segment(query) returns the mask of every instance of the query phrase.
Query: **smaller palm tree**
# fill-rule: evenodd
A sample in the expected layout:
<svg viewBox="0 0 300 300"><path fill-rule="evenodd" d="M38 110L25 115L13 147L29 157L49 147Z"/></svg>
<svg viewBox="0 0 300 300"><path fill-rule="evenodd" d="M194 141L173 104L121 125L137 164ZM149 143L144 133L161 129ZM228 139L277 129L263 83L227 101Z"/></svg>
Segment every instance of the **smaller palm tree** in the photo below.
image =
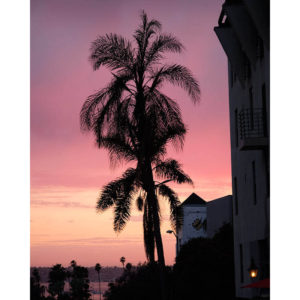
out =
<svg viewBox="0 0 300 300"><path fill-rule="evenodd" d="M100 276L100 272L102 268L102 267L98 262L95 266L95 269L98 274L99 288L100 300L101 300L101 285Z"/></svg>
<svg viewBox="0 0 300 300"><path fill-rule="evenodd" d="M124 269L125 269L124 264L125 266L125 261L126 261L125 257L122 256L120 259L121 264L122 262L123 268Z"/></svg>
<svg viewBox="0 0 300 300"><path fill-rule="evenodd" d="M48 276L49 276L49 280L48 281L49 283L48 287L48 291L52 297L55 297L60 298L62 295L64 290L66 275L66 271L64 267L63 268L61 264L55 264L51 269Z"/></svg>
<svg viewBox="0 0 300 300"><path fill-rule="evenodd" d="M77 265L76 261L74 260L73 259L70 263L73 268Z"/></svg>
<svg viewBox="0 0 300 300"><path fill-rule="evenodd" d="M130 273L130 272L132 268L132 264L131 263L127 263L125 268L128 273Z"/></svg>

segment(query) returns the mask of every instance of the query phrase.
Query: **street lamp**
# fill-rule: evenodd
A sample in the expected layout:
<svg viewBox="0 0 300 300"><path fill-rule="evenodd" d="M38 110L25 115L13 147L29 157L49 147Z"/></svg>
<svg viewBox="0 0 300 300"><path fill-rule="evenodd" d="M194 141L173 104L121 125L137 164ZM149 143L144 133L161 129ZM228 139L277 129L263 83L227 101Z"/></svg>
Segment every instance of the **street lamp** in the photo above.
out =
<svg viewBox="0 0 300 300"><path fill-rule="evenodd" d="M252 278L256 278L258 274L258 269L254 262L253 258L251 258L251 263L249 269L248 269L250 277Z"/></svg>

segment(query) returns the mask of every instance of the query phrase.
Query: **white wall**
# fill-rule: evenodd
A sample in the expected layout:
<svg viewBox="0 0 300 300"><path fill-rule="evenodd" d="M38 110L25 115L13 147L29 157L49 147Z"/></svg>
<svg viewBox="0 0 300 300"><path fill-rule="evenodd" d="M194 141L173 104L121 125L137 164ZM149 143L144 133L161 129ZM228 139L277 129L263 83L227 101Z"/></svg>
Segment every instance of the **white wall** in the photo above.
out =
<svg viewBox="0 0 300 300"><path fill-rule="evenodd" d="M182 227L178 234L178 237L180 245L182 245L189 241L190 239L194 238L203 237L207 237L207 235L206 231L202 228L199 230L195 229L192 224L197 218L203 221L208 218L207 217L207 210L206 206L196 205L185 205L187 206L183 206L183 216L184 218Z"/></svg>

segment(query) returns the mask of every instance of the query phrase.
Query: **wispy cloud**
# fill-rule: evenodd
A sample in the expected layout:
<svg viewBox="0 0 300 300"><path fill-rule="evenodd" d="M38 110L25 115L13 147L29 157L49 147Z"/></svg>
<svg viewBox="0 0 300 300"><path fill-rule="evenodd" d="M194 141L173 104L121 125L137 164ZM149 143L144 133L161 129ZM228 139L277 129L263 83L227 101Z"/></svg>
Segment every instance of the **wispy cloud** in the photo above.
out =
<svg viewBox="0 0 300 300"><path fill-rule="evenodd" d="M65 208L95 208L95 206L84 204L79 202L69 201L54 201L36 200L32 200L31 202L31 206L34 207L45 207L45 206Z"/></svg>
<svg viewBox="0 0 300 300"><path fill-rule="evenodd" d="M70 239L52 240L35 242L32 246L38 246L42 245L53 246L91 246L95 245L104 246L109 246L125 244L138 244L143 242L142 238L140 237L128 237L125 239L112 238L100 237L91 237L87 238L80 238Z"/></svg>

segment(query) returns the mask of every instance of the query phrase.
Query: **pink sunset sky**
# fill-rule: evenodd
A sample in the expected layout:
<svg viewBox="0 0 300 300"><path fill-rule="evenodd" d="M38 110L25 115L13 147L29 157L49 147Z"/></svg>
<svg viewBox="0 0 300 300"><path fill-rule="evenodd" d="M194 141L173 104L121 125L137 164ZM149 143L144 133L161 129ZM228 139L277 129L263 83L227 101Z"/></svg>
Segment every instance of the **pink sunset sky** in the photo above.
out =
<svg viewBox="0 0 300 300"><path fill-rule="evenodd" d="M194 106L183 90L169 86L165 86L165 92L171 97L177 100L182 110L183 118L188 128L184 149L180 152L169 150L169 157L177 158L194 181L194 186L174 186L182 202L193 191L206 200L211 200L231 193L230 141L229 128L229 111L227 81L227 59L212 28L217 24L223 1L216 0L170 1L137 0L133 1L75 0L31 0L31 266L49 266L58 262L67 266L72 259L85 266L91 266L98 262L104 266L119 265L120 256L125 256L127 261L135 264L145 261L143 242L141 214L133 209L131 219L123 232L117 235L112 228L112 210L99 214L95 211L96 200L102 186L120 175L126 166L111 169L106 151L96 148L91 134L84 134L80 131L79 112L86 97L104 86L110 79L110 73L104 68L94 72L88 59L90 43L98 36L113 32L120 34L130 39L139 21L140 10L144 9L151 18L157 19L162 23L163 31L171 33L178 37L185 47L184 54L169 56L168 61L182 64L190 68L200 84L202 94L200 104ZM175 237L165 233L169 226L167 204L162 204L163 212L162 235L165 249L166 263L173 264L175 256Z"/></svg>

